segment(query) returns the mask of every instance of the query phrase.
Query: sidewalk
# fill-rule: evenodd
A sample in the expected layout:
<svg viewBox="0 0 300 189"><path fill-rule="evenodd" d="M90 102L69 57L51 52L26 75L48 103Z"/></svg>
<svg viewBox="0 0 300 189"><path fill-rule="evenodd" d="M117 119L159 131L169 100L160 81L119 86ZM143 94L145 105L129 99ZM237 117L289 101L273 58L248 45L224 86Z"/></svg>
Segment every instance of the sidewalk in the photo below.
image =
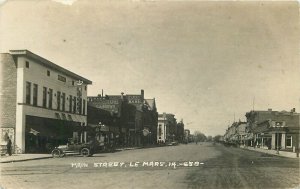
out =
<svg viewBox="0 0 300 189"><path fill-rule="evenodd" d="M12 156L5 155L0 157L0 163L8 163L17 162L33 160L43 159L52 158L52 155L50 154L12 154ZM157 147L159 146L147 146L143 147L127 147L114 149L117 151L132 150L146 148L150 148Z"/></svg>
<svg viewBox="0 0 300 189"><path fill-rule="evenodd" d="M1 156L0 159L0 163L8 163L24 161L32 160L43 159L50 158L53 156L50 154L12 154L12 156L4 155L6 156Z"/></svg>
<svg viewBox="0 0 300 189"><path fill-rule="evenodd" d="M276 150L272 150L259 148L249 147L245 147L241 146L240 148L250 150L264 153L278 156L292 158L299 158L296 153L292 152L283 151L279 151L279 155Z"/></svg>

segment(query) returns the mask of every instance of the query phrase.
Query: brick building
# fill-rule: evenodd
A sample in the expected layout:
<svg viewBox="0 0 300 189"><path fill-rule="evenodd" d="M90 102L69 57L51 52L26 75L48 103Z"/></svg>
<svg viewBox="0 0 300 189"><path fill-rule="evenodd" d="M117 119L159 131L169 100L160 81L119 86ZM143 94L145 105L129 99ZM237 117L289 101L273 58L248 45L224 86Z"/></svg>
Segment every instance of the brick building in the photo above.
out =
<svg viewBox="0 0 300 189"><path fill-rule="evenodd" d="M86 108L87 85L91 84L92 82L37 55L27 50L12 50L8 53L4 53L0 54L1 77L0 116L1 124L0 137L1 145L4 147L8 136L12 139L14 150L19 153L23 153L28 152L32 153L37 152L45 152L55 145L66 142L70 137L82 141L86 141L86 135L81 126L86 125Z"/></svg>
<svg viewBox="0 0 300 189"><path fill-rule="evenodd" d="M124 95L123 93L120 95L101 95L88 97L88 106L96 108L99 111L104 111L109 112L112 116L109 118L115 120L111 124L107 124L109 128L114 130L113 135L118 136L118 140L120 145L132 146L135 145L146 145L156 140L157 111L156 106L155 99L144 99L144 90L141 90L141 94L130 94ZM92 112L94 109L88 109L88 125L92 126L100 122L104 122L104 117L99 114L97 116Z"/></svg>
<svg viewBox="0 0 300 189"><path fill-rule="evenodd" d="M295 109L293 109L289 112L285 111L272 111L272 108L267 111L251 111L246 113L247 121L247 132L252 134L249 145L255 146L255 147L271 149L292 151L295 152L299 147L300 116L300 114L295 112Z"/></svg>

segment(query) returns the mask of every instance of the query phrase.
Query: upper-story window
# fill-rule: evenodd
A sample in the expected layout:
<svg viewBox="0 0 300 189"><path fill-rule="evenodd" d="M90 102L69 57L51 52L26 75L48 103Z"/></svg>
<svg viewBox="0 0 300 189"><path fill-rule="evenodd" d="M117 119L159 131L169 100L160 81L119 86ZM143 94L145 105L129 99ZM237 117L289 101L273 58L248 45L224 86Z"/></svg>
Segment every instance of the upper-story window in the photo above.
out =
<svg viewBox="0 0 300 189"><path fill-rule="evenodd" d="M86 102L83 98L83 115L87 114L86 113Z"/></svg>
<svg viewBox="0 0 300 189"><path fill-rule="evenodd" d="M58 80L63 81L61 82L66 82L66 77L59 75L58 76Z"/></svg>
<svg viewBox="0 0 300 189"><path fill-rule="evenodd" d="M73 113L76 113L77 108L76 103L77 105L77 100L75 96L73 98L73 103L74 101L73 106Z"/></svg>
<svg viewBox="0 0 300 189"><path fill-rule="evenodd" d="M26 104L30 104L31 102L31 83L30 82L26 82Z"/></svg>
<svg viewBox="0 0 300 189"><path fill-rule="evenodd" d="M61 92L57 91L57 110L60 110L61 100Z"/></svg>
<svg viewBox="0 0 300 189"><path fill-rule="evenodd" d="M33 84L33 105L36 106L37 106L38 98L38 85L37 84Z"/></svg>
<svg viewBox="0 0 300 189"><path fill-rule="evenodd" d="M78 113L81 114L82 114L82 99L80 98L78 98L78 108L77 106L78 110Z"/></svg>
<svg viewBox="0 0 300 189"><path fill-rule="evenodd" d="M73 98L71 94L69 97L69 112L72 112L72 104Z"/></svg>
<svg viewBox="0 0 300 189"><path fill-rule="evenodd" d="M66 101L65 96L66 96L65 93L62 93L62 111L65 111L65 99Z"/></svg>
<svg viewBox="0 0 300 189"><path fill-rule="evenodd" d="M74 86L75 82L73 80L72 82L72 86Z"/></svg>
<svg viewBox="0 0 300 189"><path fill-rule="evenodd" d="M50 87L48 92L49 94L49 102L48 100L49 104L49 108L52 109L52 103L53 93L53 89L50 89Z"/></svg>
<svg viewBox="0 0 300 189"><path fill-rule="evenodd" d="M26 61L25 60L26 68L29 68L29 63L30 62Z"/></svg>
<svg viewBox="0 0 300 189"><path fill-rule="evenodd" d="M50 72L51 71L47 70L47 76L50 76Z"/></svg>
<svg viewBox="0 0 300 189"><path fill-rule="evenodd" d="M85 84L84 90L85 88L85 92L87 90L87 86Z"/></svg>
<svg viewBox="0 0 300 189"><path fill-rule="evenodd" d="M43 87L43 107L45 107L46 109L47 105L47 87Z"/></svg>

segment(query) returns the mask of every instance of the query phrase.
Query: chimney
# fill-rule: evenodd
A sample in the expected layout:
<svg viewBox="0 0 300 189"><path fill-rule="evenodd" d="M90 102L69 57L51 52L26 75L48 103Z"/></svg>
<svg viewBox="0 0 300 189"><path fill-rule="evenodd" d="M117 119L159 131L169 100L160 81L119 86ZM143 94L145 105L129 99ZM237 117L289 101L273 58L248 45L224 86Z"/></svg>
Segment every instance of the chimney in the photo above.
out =
<svg viewBox="0 0 300 189"><path fill-rule="evenodd" d="M144 101L144 90L142 88L141 91L142 101Z"/></svg>
<svg viewBox="0 0 300 189"><path fill-rule="evenodd" d="M296 112L296 109L294 108L292 108L291 112L294 113Z"/></svg>
<svg viewBox="0 0 300 189"><path fill-rule="evenodd" d="M124 92L121 92L121 98L123 101L124 97Z"/></svg>
<svg viewBox="0 0 300 189"><path fill-rule="evenodd" d="M273 110L270 108L267 110L271 112Z"/></svg>

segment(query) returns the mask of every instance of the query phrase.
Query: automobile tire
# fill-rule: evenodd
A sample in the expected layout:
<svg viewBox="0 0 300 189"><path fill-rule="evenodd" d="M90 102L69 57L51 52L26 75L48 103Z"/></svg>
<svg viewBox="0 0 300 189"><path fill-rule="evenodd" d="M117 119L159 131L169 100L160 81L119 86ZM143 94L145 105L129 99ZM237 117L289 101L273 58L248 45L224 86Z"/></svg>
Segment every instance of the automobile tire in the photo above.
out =
<svg viewBox="0 0 300 189"><path fill-rule="evenodd" d="M52 156L53 158L57 158L62 157L62 154L60 150L59 149L55 149L53 150L52 151Z"/></svg>
<svg viewBox="0 0 300 189"><path fill-rule="evenodd" d="M81 151L81 155L85 157L87 157L91 155L90 149L88 148L82 148Z"/></svg>

